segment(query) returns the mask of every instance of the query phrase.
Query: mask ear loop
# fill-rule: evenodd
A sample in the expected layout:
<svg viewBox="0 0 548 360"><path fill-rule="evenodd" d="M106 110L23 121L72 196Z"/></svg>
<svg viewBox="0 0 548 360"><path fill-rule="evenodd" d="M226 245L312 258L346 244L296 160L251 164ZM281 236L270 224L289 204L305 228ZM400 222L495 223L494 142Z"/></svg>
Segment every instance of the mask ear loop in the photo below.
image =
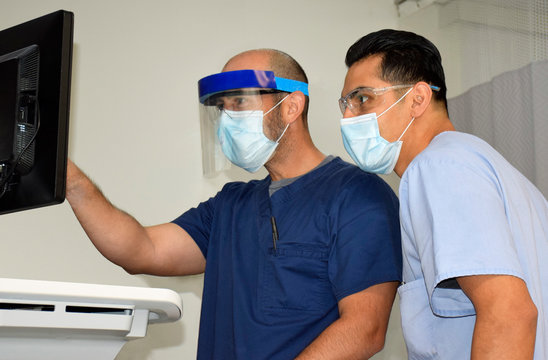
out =
<svg viewBox="0 0 548 360"><path fill-rule="evenodd" d="M290 94L288 94L276 104L269 110L263 115L263 118L284 101ZM290 124L291 123L288 123L281 135L279 137L276 141L276 143L280 143L279 142L287 130Z"/></svg>
<svg viewBox="0 0 548 360"><path fill-rule="evenodd" d="M389 110L397 104L410 93L413 89L413 87L412 87L403 95L394 103L385 110L379 115L376 117L378 118L380 117Z"/></svg>
<svg viewBox="0 0 548 360"><path fill-rule="evenodd" d="M377 119L393 107L397 104L410 93L413 89L413 87L411 87L407 92L398 99L395 103L390 106L379 115L378 114ZM402 134L400 136L397 140L398 141L402 140L401 139L404 135L415 119L415 117L412 117L411 121L409 123Z"/></svg>
<svg viewBox="0 0 548 360"><path fill-rule="evenodd" d="M280 143L279 142L287 130L290 124L291 123L288 123L284 130L277 140L276 139L276 143Z"/></svg>
<svg viewBox="0 0 548 360"><path fill-rule="evenodd" d="M269 110L262 116L266 116L268 114L284 101L290 94L287 95L277 103Z"/></svg>
<svg viewBox="0 0 548 360"><path fill-rule="evenodd" d="M401 135L397 140L398 141L402 140L401 139L404 135L415 119L415 117L412 117L411 121L409 123L402 134Z"/></svg>

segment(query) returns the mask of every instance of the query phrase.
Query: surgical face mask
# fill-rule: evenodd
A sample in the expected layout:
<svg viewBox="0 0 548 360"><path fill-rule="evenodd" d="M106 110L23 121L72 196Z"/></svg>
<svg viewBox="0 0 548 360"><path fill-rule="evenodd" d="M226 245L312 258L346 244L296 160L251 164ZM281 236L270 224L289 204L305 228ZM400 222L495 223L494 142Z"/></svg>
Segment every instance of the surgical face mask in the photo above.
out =
<svg viewBox="0 0 548 360"><path fill-rule="evenodd" d="M402 100L412 89L409 89L402 97L384 111L377 117L376 113L370 113L354 117L341 119L341 131L345 148L356 164L364 171L369 172L383 174L388 174L393 171L399 156L402 145L401 139L414 120L413 117L399 138L394 142L389 142L380 135L378 124L378 119L385 113Z"/></svg>
<svg viewBox="0 0 548 360"><path fill-rule="evenodd" d="M287 95L267 112L263 116L263 112L259 110L245 111L239 111L223 110L220 115L219 126L217 133L223 153L234 164L250 172L255 172L263 166L272 156L289 125L287 125L282 133L276 141L272 141L265 136L263 130L263 118L274 109L290 95Z"/></svg>

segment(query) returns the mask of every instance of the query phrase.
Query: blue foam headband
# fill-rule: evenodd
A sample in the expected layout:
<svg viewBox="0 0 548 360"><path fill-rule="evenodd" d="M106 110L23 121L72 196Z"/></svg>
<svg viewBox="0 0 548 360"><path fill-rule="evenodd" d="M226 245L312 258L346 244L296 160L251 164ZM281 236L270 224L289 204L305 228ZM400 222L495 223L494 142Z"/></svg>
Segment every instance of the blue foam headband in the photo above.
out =
<svg viewBox="0 0 548 360"><path fill-rule="evenodd" d="M300 81L276 77L272 71L252 70L238 70L236 71L224 72L207 76L198 81L199 98L200 103L204 103L207 98L218 93L229 90L245 88L261 88L272 89L289 92L300 91L304 93L308 97L308 84Z"/></svg>

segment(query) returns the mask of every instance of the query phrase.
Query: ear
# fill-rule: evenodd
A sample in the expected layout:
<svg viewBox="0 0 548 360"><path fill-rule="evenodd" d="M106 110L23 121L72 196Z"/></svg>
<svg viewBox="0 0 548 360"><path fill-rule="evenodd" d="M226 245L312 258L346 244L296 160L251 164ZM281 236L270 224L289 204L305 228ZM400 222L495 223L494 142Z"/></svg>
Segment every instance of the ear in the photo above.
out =
<svg viewBox="0 0 548 360"><path fill-rule="evenodd" d="M300 91L295 91L289 95L285 101L281 104L283 113L287 124L293 123L296 120L301 117L302 112L304 111L305 97L304 93Z"/></svg>
<svg viewBox="0 0 548 360"><path fill-rule="evenodd" d="M414 89L411 94L412 96L411 115L416 118L420 117L426 110L429 106L431 102L432 98L432 90L429 85L425 82L420 81L416 84Z"/></svg>

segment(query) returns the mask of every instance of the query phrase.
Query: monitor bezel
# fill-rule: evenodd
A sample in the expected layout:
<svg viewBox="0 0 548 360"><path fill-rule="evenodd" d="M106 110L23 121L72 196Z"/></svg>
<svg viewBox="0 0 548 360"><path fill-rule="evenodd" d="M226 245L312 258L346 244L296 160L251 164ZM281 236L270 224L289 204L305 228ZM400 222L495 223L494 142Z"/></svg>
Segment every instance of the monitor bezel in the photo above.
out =
<svg viewBox="0 0 548 360"><path fill-rule="evenodd" d="M12 193L0 198L0 215L8 213L62 203L65 199L66 183L66 170L68 151L69 123L72 67L73 40L74 24L74 13L64 10L60 10L0 31L0 54L6 54L31 45L38 45L40 49L40 71L39 94L40 129L36 138L36 154L34 167L30 172L20 178L20 182Z"/></svg>

